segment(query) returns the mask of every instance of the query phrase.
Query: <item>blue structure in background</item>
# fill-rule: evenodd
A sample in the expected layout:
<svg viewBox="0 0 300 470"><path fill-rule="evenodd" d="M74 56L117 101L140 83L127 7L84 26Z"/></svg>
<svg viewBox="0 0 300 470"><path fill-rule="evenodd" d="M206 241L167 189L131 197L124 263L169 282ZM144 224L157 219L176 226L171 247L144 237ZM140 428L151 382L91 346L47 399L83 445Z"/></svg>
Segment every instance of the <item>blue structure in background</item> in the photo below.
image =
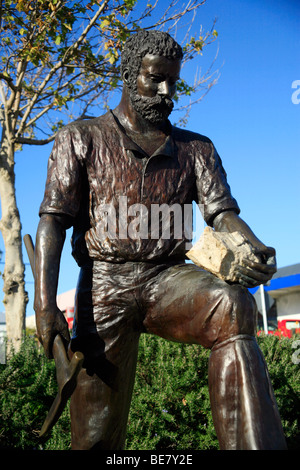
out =
<svg viewBox="0 0 300 470"><path fill-rule="evenodd" d="M265 301L268 318L281 320L285 318L300 320L300 263L285 267L279 268L269 283L264 286ZM261 298L261 292L258 287L249 290L254 296L257 303L259 312L262 314L262 308L263 302Z"/></svg>

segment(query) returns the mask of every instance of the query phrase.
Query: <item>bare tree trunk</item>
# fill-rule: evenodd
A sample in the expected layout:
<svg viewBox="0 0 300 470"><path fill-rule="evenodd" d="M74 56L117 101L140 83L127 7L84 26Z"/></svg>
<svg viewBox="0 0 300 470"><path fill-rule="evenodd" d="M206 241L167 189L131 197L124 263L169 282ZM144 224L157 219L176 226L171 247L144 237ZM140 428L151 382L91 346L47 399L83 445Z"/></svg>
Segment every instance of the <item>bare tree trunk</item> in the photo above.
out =
<svg viewBox="0 0 300 470"><path fill-rule="evenodd" d="M22 245L20 217L16 202L15 189L14 158L14 148L5 137L2 140L0 154L0 194L2 213L2 217L0 221L0 229L2 233L5 247L5 267L3 275L4 285L3 289L4 293L4 300L6 319L7 341L8 346L7 351L8 356L13 350L18 351L20 347L23 334L25 327L25 319L26 305L28 301L28 296L25 290L24 272L25 268L22 256Z"/></svg>

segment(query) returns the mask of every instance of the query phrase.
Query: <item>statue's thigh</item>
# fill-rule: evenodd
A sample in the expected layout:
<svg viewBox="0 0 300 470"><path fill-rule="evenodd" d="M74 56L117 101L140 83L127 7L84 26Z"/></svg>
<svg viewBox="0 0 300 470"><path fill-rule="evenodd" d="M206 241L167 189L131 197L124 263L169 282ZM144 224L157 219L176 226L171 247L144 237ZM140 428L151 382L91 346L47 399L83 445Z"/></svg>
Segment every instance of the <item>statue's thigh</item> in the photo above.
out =
<svg viewBox="0 0 300 470"><path fill-rule="evenodd" d="M192 264L186 264L169 268L154 280L145 291L144 296L147 307L144 322L144 327L147 332L156 334L167 339L180 342L200 344L208 348L235 335L243 334L254 335L256 323L256 307L254 299L248 290L239 285L230 285Z"/></svg>

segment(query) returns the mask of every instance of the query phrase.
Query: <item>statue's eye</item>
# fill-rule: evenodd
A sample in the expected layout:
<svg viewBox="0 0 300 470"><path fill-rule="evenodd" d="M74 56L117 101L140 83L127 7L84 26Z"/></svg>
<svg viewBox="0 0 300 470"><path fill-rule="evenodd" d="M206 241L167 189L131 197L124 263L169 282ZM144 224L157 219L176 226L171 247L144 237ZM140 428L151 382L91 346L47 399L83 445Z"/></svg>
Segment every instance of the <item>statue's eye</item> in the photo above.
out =
<svg viewBox="0 0 300 470"><path fill-rule="evenodd" d="M151 75L150 77L153 82L158 83L162 82L165 79L162 76L158 75Z"/></svg>

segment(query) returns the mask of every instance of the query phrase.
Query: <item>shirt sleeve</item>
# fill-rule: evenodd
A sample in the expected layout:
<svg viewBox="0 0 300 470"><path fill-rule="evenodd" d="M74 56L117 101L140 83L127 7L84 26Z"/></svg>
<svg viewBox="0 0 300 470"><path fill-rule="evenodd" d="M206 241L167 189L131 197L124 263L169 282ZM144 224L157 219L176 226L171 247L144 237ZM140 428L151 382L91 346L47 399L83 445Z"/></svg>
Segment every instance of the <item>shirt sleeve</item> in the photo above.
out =
<svg viewBox="0 0 300 470"><path fill-rule="evenodd" d="M236 200L232 196L230 187L227 181L227 176L222 164L222 162L213 144L211 143L203 146L199 152L197 152L195 164L196 180L197 202L204 219L208 225L212 225L214 218L220 213L227 210L232 210L239 214L240 210Z"/></svg>
<svg viewBox="0 0 300 470"><path fill-rule="evenodd" d="M82 180L81 176L82 172L82 167L75 154L72 138L71 130L67 126L57 134L51 154L49 158L46 183L44 197L40 207L39 214L63 214L74 218L78 213L80 205Z"/></svg>

